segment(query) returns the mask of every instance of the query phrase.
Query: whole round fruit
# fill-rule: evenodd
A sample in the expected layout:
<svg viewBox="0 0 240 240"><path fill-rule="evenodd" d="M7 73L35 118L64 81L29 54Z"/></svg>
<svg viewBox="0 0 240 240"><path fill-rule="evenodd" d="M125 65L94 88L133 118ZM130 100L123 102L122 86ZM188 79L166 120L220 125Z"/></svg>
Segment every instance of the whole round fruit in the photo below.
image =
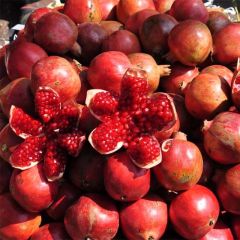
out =
<svg viewBox="0 0 240 240"><path fill-rule="evenodd" d="M124 29L123 24L117 21L113 20L110 20L106 21L102 21L99 23L106 31L108 35L110 35L114 32L118 30Z"/></svg>
<svg viewBox="0 0 240 240"><path fill-rule="evenodd" d="M112 20L116 18L116 5L118 4L119 0L99 0L100 10L102 16L102 20Z"/></svg>
<svg viewBox="0 0 240 240"><path fill-rule="evenodd" d="M175 0L153 0L155 5L156 10L160 13L164 13L168 12L171 8L173 3L174 3Z"/></svg>

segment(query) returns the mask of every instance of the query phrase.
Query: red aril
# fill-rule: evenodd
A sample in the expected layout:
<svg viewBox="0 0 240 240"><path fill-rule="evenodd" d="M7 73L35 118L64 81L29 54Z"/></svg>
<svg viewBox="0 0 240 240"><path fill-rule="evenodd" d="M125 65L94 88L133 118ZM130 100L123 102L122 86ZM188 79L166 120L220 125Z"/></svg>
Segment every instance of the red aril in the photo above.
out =
<svg viewBox="0 0 240 240"><path fill-rule="evenodd" d="M206 25L199 21L195 20L186 20L181 22L175 26L169 34L168 40L168 44L171 53L175 59L179 61L183 64L190 66L195 66L205 61L212 50L212 38L211 33Z"/></svg>
<svg viewBox="0 0 240 240"><path fill-rule="evenodd" d="M87 194L89 195L79 197L79 200L67 209L64 221L66 229L69 234L73 240L82 239L96 239L100 240L113 239L116 234L118 230L119 224L119 215L115 203L111 199L106 196L97 194Z"/></svg>
<svg viewBox="0 0 240 240"><path fill-rule="evenodd" d="M27 212L19 206L11 196L9 192L4 194L0 195L0 204L1 208L0 213L0 238L3 239L26 240L28 240L34 232L38 230L39 226L41 223L41 215Z"/></svg>
<svg viewBox="0 0 240 240"><path fill-rule="evenodd" d="M173 64L175 65L171 66L171 72L168 76L164 76L161 80L160 86L165 92L169 93L173 93L181 95L184 95L187 85L197 76L198 76L199 72L198 68L193 66L186 66L182 64Z"/></svg>
<svg viewBox="0 0 240 240"><path fill-rule="evenodd" d="M141 199L140 199L135 202L124 205L120 211L120 216L121 226L123 233L127 239L141 240L144 239L160 239L165 231L167 224L167 205L161 198L156 195L148 195Z"/></svg>
<svg viewBox="0 0 240 240"><path fill-rule="evenodd" d="M105 39L104 40L102 44L102 51L106 52L107 51L117 51L122 52L126 54L141 52L141 48L140 43L136 35L133 33L127 30L118 30L114 32Z"/></svg>
<svg viewBox="0 0 240 240"><path fill-rule="evenodd" d="M233 64L236 63L240 55L240 48L239 44L240 30L240 23L230 23L215 34L214 33L213 40L213 56L215 60L221 64L225 65L233 63Z"/></svg>
<svg viewBox="0 0 240 240"><path fill-rule="evenodd" d="M240 147L238 143L239 136L240 132L240 114L232 112L224 112L217 115L212 121L204 123L203 134L204 132L204 147L207 153L212 159L221 164L232 164L240 162Z"/></svg>
<svg viewBox="0 0 240 240"><path fill-rule="evenodd" d="M31 240L44 240L42 239L49 240L70 240L70 238L66 231L64 227L64 224L59 222L53 222L55 223L51 223L43 225L32 235Z"/></svg>
<svg viewBox="0 0 240 240"><path fill-rule="evenodd" d="M207 188L200 185L196 185L188 190L180 194L171 202L170 207L170 219L172 223L175 230L183 237L187 239L197 239L202 237L206 234L213 228L217 221L219 214L219 204L214 194Z"/></svg>
<svg viewBox="0 0 240 240"><path fill-rule="evenodd" d="M108 157L104 170L104 180L105 188L109 195L115 200L127 202L131 201L135 201L143 197L148 191L150 187L150 170L146 169L142 169L134 165L126 152L120 152Z"/></svg>
<svg viewBox="0 0 240 240"><path fill-rule="evenodd" d="M106 31L108 35L110 35L114 32L118 30L124 29L124 28L123 24L117 21L113 20L108 20L106 21L102 21L99 23Z"/></svg>
<svg viewBox="0 0 240 240"><path fill-rule="evenodd" d="M173 3L174 3L175 0L153 0L155 5L156 10L160 13L164 13L168 12L171 8Z"/></svg>
<svg viewBox="0 0 240 240"><path fill-rule="evenodd" d="M7 71L9 78L12 80L23 77L30 78L31 74L31 70L34 64L38 61L47 57L47 54L41 47L34 43L23 41L13 41L9 46L6 53L5 60Z"/></svg>
<svg viewBox="0 0 240 240"><path fill-rule="evenodd" d="M1 171L0 180L0 194L1 194L8 191L10 179L12 173L12 169L8 163L1 159L0 160L0 173Z"/></svg>
<svg viewBox="0 0 240 240"><path fill-rule="evenodd" d="M70 63L65 59L61 57L55 56L50 56L39 61L33 66L31 74L31 88L34 94L40 86L47 86L51 88L56 91L59 95L62 103L68 100L75 99L81 88L81 83L79 77L77 73Z"/></svg>
<svg viewBox="0 0 240 240"><path fill-rule="evenodd" d="M54 200L57 194L59 187L59 182L48 182L45 176L44 177L43 164L41 163L35 166L34 166L29 169L22 171L15 169L13 172L10 183L10 191L15 200L25 209L30 212L39 212L49 207Z"/></svg>
<svg viewBox="0 0 240 240"><path fill-rule="evenodd" d="M118 4L119 0L99 0L100 10L102 16L102 20L113 20L117 17L115 16L116 14L116 5Z"/></svg>
<svg viewBox="0 0 240 240"><path fill-rule="evenodd" d="M170 12L171 15L175 17L178 21L181 21L189 19L197 20L202 22L205 23L208 21L209 16L207 8L204 5L203 1L201 0L175 0L171 7Z"/></svg>
<svg viewBox="0 0 240 240"><path fill-rule="evenodd" d="M155 6L154 5L153 0L120 0L118 4L117 5L117 10L116 8L117 14L117 19L121 22L125 24L129 17L135 13L141 10L146 9L151 9L155 10Z"/></svg>
<svg viewBox="0 0 240 240"><path fill-rule="evenodd" d="M211 74L207 73L202 73L195 77L188 86L185 93L185 104L188 111L192 116L198 119L211 119L219 113L228 110L230 103L230 88L228 83L223 79L216 75Z"/></svg>
<svg viewBox="0 0 240 240"><path fill-rule="evenodd" d="M233 216L232 225L232 230L236 239L239 239L240 237L240 217L238 216Z"/></svg>

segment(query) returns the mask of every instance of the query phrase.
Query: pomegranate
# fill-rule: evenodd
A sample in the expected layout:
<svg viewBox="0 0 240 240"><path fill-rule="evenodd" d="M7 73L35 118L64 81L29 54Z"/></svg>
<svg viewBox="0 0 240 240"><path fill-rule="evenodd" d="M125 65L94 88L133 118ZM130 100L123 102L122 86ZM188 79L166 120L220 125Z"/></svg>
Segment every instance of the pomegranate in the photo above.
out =
<svg viewBox="0 0 240 240"><path fill-rule="evenodd" d="M131 63L134 67L142 69L146 71L148 76L149 93L156 91L159 85L160 79L162 77L169 75L170 73L169 65L158 65L152 56L148 54L144 53L131 53L133 54L129 54L128 57Z"/></svg>
<svg viewBox="0 0 240 240"><path fill-rule="evenodd" d="M1 171L0 180L0 194L1 194L7 191L8 189L9 184L12 171L12 170L9 164L5 162L1 159L0 160L0 173Z"/></svg>
<svg viewBox="0 0 240 240"><path fill-rule="evenodd" d="M201 153L197 146L193 143L187 140L185 134L178 132L173 139L169 139L164 141L161 145L162 155L162 161L160 164L153 168L156 177L160 184L167 189L175 191L187 190L196 184L199 180L201 176L203 169L203 161Z"/></svg>
<svg viewBox="0 0 240 240"><path fill-rule="evenodd" d="M42 226L32 235L31 240L44 240L42 239L49 240L58 240L62 239L67 240L71 240L64 227L64 225L65 224L56 222L57 223L54 223L46 224Z"/></svg>
<svg viewBox="0 0 240 240"><path fill-rule="evenodd" d="M3 77L0 79L0 89L1 89L8 85L11 81L7 75Z"/></svg>
<svg viewBox="0 0 240 240"><path fill-rule="evenodd" d="M83 23L86 22L100 22L102 18L101 7L100 2L97 0L67 0L64 6L64 11L63 9L64 14L68 16L77 24Z"/></svg>
<svg viewBox="0 0 240 240"><path fill-rule="evenodd" d="M240 130L240 116L238 113L230 112L224 112L217 115L213 120L208 122L206 121L204 125L203 131L204 135L204 147L208 155L214 160L219 163L224 164L231 164L240 162L240 151L238 143L239 136Z"/></svg>
<svg viewBox="0 0 240 240"><path fill-rule="evenodd" d="M13 172L10 183L10 191L15 200L25 209L30 212L39 212L49 207L54 200L57 194L59 186L59 182L48 182L44 175L43 164L41 163L31 168L23 171L16 169Z"/></svg>
<svg viewBox="0 0 240 240"><path fill-rule="evenodd" d="M118 4L119 0L99 0L100 9L101 9L100 11L102 15L102 20L108 20L115 19L116 11L116 5Z"/></svg>
<svg viewBox="0 0 240 240"><path fill-rule="evenodd" d="M59 94L62 102L76 98L76 97L79 92L81 87L81 83L78 75L69 62L65 59L61 57L55 56L50 56L39 61L33 66L31 76L31 88L34 94L40 86L49 86Z"/></svg>
<svg viewBox="0 0 240 240"><path fill-rule="evenodd" d="M124 28L123 24L117 21L111 20L107 20L109 21L102 21L99 23L106 31L108 35L110 35L114 32L118 30L124 29Z"/></svg>
<svg viewBox="0 0 240 240"><path fill-rule="evenodd" d="M119 93L120 91L122 78L126 71L131 65L130 61L126 55L124 53L116 51L108 51L110 52L105 52L100 54L93 59L90 64L87 77L89 82L92 87L98 89L102 89Z"/></svg>
<svg viewBox="0 0 240 240"><path fill-rule="evenodd" d="M21 208L14 200L9 193L5 193L5 194L0 195L0 207L1 205L0 212L0 238L3 239L26 240L28 240L31 235L37 230L38 230L39 226L41 223L41 215L36 214L34 213L30 213Z"/></svg>
<svg viewBox="0 0 240 240"><path fill-rule="evenodd" d="M69 208L66 213L64 221L66 229L69 234L73 240L90 238L91 239L96 239L100 240L113 239L116 234L118 230L119 224L119 215L116 207L113 201L107 197L103 195L93 194L88 194L88 195L80 197L78 201Z"/></svg>
<svg viewBox="0 0 240 240"><path fill-rule="evenodd" d="M231 231L229 227L222 222L220 221L218 221L214 227L214 228L209 231L206 235L199 239L200 240L211 240L215 239L222 240L234 240L234 238Z"/></svg>
<svg viewBox="0 0 240 240"><path fill-rule="evenodd" d="M102 50L106 52L107 51L117 51L122 52L126 54L141 52L141 48L140 43L136 35L133 33L127 30L117 30L110 35L103 41Z"/></svg>
<svg viewBox="0 0 240 240"><path fill-rule="evenodd" d="M204 62L207 58L212 49L212 38L211 33L206 25L199 21L195 20L186 20L181 22L173 28L169 35L168 39L168 43L170 51L174 58L184 64L188 66L196 66L196 65Z"/></svg>
<svg viewBox="0 0 240 240"><path fill-rule="evenodd" d="M81 51L80 58L81 62L84 63L89 64L90 61L101 52L102 44L104 40L107 36L107 33L105 29L100 25L96 23L84 22L86 23L79 24L78 27L78 38L77 40L81 47Z"/></svg>
<svg viewBox="0 0 240 240"><path fill-rule="evenodd" d="M135 13L141 10L146 9L151 9L155 10L155 6L154 5L153 0L120 0L118 4L117 5L116 12L117 10L117 19L121 22L125 24L129 17Z"/></svg>
<svg viewBox="0 0 240 240"><path fill-rule="evenodd" d="M217 186L217 194L222 204L224 209L229 212L235 214L240 215L240 205L239 207L240 195L239 184L238 180L240 175L240 164L237 164L226 171L223 177L220 181Z"/></svg>
<svg viewBox="0 0 240 240"><path fill-rule="evenodd" d="M181 21L189 19L197 20L202 22L205 23L208 21L209 16L207 8L204 5L203 1L201 0L175 0L172 5L170 10L170 14L175 17L178 21Z"/></svg>
<svg viewBox="0 0 240 240"><path fill-rule="evenodd" d="M239 239L240 237L240 217L238 216L234 216L232 222L232 230L236 239Z"/></svg>
<svg viewBox="0 0 240 240"><path fill-rule="evenodd" d="M231 22L227 15L220 11L210 11L209 14L209 18L207 22L208 23L206 23L212 34L214 34L216 33L226 26L231 23Z"/></svg>
<svg viewBox="0 0 240 240"><path fill-rule="evenodd" d="M208 66L201 70L201 73L209 73L217 75L221 78L222 78L227 81L230 86L232 85L233 73L230 69L222 65L210 65L212 66Z"/></svg>
<svg viewBox="0 0 240 240"><path fill-rule="evenodd" d="M137 35L139 34L139 30L141 29L142 25L147 18L154 15L159 14L159 12L153 9L144 9L135 13L128 18L125 24L125 28L130 31Z"/></svg>
<svg viewBox="0 0 240 240"><path fill-rule="evenodd" d="M140 29L139 30L139 34L141 42L145 51L150 54L156 57L161 57L168 52L168 38L169 34L173 28L177 25L177 21L171 16L167 14L158 14L149 17L144 21Z"/></svg>
<svg viewBox="0 0 240 240"><path fill-rule="evenodd" d="M99 192L103 190L104 189L103 170L104 165L104 161L103 157L92 149L87 146L85 148L79 157L73 161L70 167L69 172L69 177L72 183L76 186L81 190L89 192Z"/></svg>
<svg viewBox="0 0 240 240"><path fill-rule="evenodd" d="M198 77L199 72L198 68L193 66L187 66L180 64L176 64L172 66L171 67L171 74L170 72L169 76L165 76L161 79L161 83L160 86L165 92L169 93L173 93L181 95L184 95L186 88L187 84L191 82L197 75Z"/></svg>
<svg viewBox="0 0 240 240"><path fill-rule="evenodd" d="M64 182L60 187L58 193L50 207L46 210L47 214L53 219L55 220L59 220L63 219L66 211L68 207L70 207L79 197L79 193L78 189L71 184L67 182Z"/></svg>
<svg viewBox="0 0 240 240"><path fill-rule="evenodd" d="M171 8L173 3L174 3L175 0L153 0L155 5L156 10L160 13L164 13L168 12Z"/></svg>
<svg viewBox="0 0 240 240"><path fill-rule="evenodd" d="M161 198L156 195L148 195L143 198L138 200L135 202L124 205L120 212L121 227L124 234L128 239L140 240L145 239L160 239L165 231L167 224L167 205Z"/></svg>
<svg viewBox="0 0 240 240"><path fill-rule="evenodd" d="M47 57L47 54L41 47L34 43L23 41L15 41L11 43L7 49L7 52L5 58L6 66L8 75L11 80L24 77L29 78L30 78L32 66L38 61Z"/></svg>
<svg viewBox="0 0 240 240"><path fill-rule="evenodd" d="M185 104L187 109L191 115L198 119L211 119L219 113L225 111L229 108L230 104L230 89L229 85L226 81L219 77L219 76L207 73L201 73L194 79L192 81L188 86L185 93Z"/></svg>
<svg viewBox="0 0 240 240"><path fill-rule="evenodd" d="M34 111L33 98L30 87L30 80L26 78L20 78L10 82L7 86L0 90L0 102L1 108L5 116L9 117L10 109L12 105L14 105L21 108L26 112L31 113ZM22 99L21 100L21 101L18 100Z"/></svg>
<svg viewBox="0 0 240 240"><path fill-rule="evenodd" d="M230 23L215 34L214 33L213 40L214 50L213 55L216 61L224 65L234 63L236 63L240 55L240 48L238 38L239 40L240 30L240 24L238 23Z"/></svg>
<svg viewBox="0 0 240 240"><path fill-rule="evenodd" d="M116 153L108 158L104 170L104 178L105 188L109 195L115 200L127 202L131 201L135 201L141 198L149 191L150 185L150 171L147 169L143 169L139 168L133 164L129 156L124 151Z"/></svg>
<svg viewBox="0 0 240 240"><path fill-rule="evenodd" d="M59 54L63 54L70 50L73 46L77 39L77 27L71 19L67 16L58 12L51 12L43 15L37 22L35 28L34 35L34 39L36 43L43 47L46 51Z"/></svg>
<svg viewBox="0 0 240 240"><path fill-rule="evenodd" d="M180 194L171 202L169 216L175 230L183 237L187 239L197 239L202 237L210 231L214 226L217 221L219 213L219 204L214 194L207 188L200 185L196 185L188 190Z"/></svg>
<svg viewBox="0 0 240 240"><path fill-rule="evenodd" d="M238 60L237 66L232 79L231 91L233 103L234 103L234 107L236 108L237 111L240 107L240 90L239 92L240 87L239 82L240 84L240 61Z"/></svg>

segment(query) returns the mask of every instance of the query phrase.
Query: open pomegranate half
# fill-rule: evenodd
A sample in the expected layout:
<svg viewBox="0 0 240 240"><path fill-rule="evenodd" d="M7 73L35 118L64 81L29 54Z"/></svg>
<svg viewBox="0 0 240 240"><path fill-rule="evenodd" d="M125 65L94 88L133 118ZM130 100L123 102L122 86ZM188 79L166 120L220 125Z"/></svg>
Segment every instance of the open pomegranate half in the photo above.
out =
<svg viewBox="0 0 240 240"><path fill-rule="evenodd" d="M238 58L237 66L233 76L232 83L232 99L235 106L239 109L240 109L240 58Z"/></svg>
<svg viewBox="0 0 240 240"><path fill-rule="evenodd" d="M93 89L88 91L86 100L86 104L89 108L91 113L102 122L99 126L92 131L89 136L89 141L93 148L102 154L109 154L119 150L123 145L126 149L132 160L138 167L145 168L150 168L161 162L161 149L158 141L154 136L155 132L165 131L173 126L176 121L176 111L171 98L167 93L159 93L156 95L148 95L148 84L146 71L130 68L126 72L122 80L121 91L119 95L114 94L105 90Z"/></svg>
<svg viewBox="0 0 240 240"><path fill-rule="evenodd" d="M19 144L12 153L10 160L12 167L24 170L33 167L41 161L44 160L44 171L46 176L49 181L53 181L62 177L65 169L68 158L78 156L83 144L85 140L85 136L78 128L78 123L80 115L80 110L74 102L61 103L58 93L49 87L40 87L35 94L35 108L40 120L34 118L25 113L22 109L12 105L10 112L9 124L13 131L21 138L25 139L23 143Z"/></svg>

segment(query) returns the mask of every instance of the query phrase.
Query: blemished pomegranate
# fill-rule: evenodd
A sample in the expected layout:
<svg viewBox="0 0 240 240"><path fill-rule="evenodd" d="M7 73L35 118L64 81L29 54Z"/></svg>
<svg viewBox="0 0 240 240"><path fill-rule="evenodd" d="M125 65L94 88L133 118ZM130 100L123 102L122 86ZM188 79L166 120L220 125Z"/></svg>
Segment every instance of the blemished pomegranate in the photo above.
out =
<svg viewBox="0 0 240 240"><path fill-rule="evenodd" d="M124 205L120 211L120 217L121 227L124 235L129 239L139 240L146 239L150 240L151 239L160 239L165 231L167 224L167 205L159 196L155 195L148 195L143 198L138 200L135 202Z"/></svg>
<svg viewBox="0 0 240 240"><path fill-rule="evenodd" d="M211 121L205 121L203 130L204 138L204 147L207 153L212 159L221 164L232 164L240 162L240 152L239 145L235 143L237 143L239 138L240 128L240 123L239 125L240 118L240 114L232 112L224 112L219 114Z"/></svg>
<svg viewBox="0 0 240 240"><path fill-rule="evenodd" d="M10 179L11 178L12 170L9 164L3 160L1 158L0 161L0 173L1 171L0 180L0 194L1 194L8 191Z"/></svg>
<svg viewBox="0 0 240 240"><path fill-rule="evenodd" d="M103 195L93 194L88 194L80 197L78 201L73 204L66 212L64 220L65 226L68 233L73 240L82 239L98 239L100 240L113 239L117 232L119 227L119 215L116 207L114 202L108 197Z"/></svg>
<svg viewBox="0 0 240 240"><path fill-rule="evenodd" d="M160 13L166 13L171 9L172 5L173 4L175 0L153 0L153 1L155 5L156 10Z"/></svg>
<svg viewBox="0 0 240 240"><path fill-rule="evenodd" d="M195 66L205 61L212 50L212 38L211 33L207 26L201 22L196 20L185 20L176 25L169 34L168 40L168 44L170 51L174 58L183 64L190 66Z"/></svg>
<svg viewBox="0 0 240 240"><path fill-rule="evenodd" d="M10 193L6 193L0 195L0 236L1 239L27 240L28 240L35 231L37 231L41 223L41 215L39 214L34 213L30 213L26 211L17 204L13 198L12 198Z"/></svg>
<svg viewBox="0 0 240 240"><path fill-rule="evenodd" d="M213 228L217 221L219 214L219 204L217 199L213 192L207 188L200 185L196 185L186 191L181 193L171 202L169 216L175 230L183 237L187 239L198 239L202 237L206 234Z"/></svg>

